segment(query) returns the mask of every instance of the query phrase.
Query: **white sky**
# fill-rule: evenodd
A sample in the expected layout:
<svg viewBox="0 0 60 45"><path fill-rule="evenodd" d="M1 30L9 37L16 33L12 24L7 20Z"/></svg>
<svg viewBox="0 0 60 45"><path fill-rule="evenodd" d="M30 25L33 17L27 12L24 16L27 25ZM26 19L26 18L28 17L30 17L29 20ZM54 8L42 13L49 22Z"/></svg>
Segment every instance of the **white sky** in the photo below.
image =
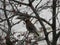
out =
<svg viewBox="0 0 60 45"><path fill-rule="evenodd" d="M39 12L40 16L48 21L51 17L52 15L53 14L49 11L52 11L48 8L49 9L41 10L43 11ZM22 22L16 25L12 28L14 31L19 31L17 32L22 31L24 31L22 32L26 31L26 27L25 26ZM39 7L40 6L46 3L48 0L44 0L40 3ZM33 4L34 6L41 0L39 0L35 2ZM30 12L28 13L32 12L32 10L28 10L28 7L27 10L25 8L24 10ZM16 17L13 19L14 24L16 22L18 21L15 19ZM39 24L36 24L37 27L39 27ZM60 20L60 15L58 15L58 16ZM27 0L24 1L27 2ZM22 5L21 9L23 7ZM34 21L33 20L33 22L34 22ZM58 25L58 24L57 23L57 25Z"/></svg>
<svg viewBox="0 0 60 45"><path fill-rule="evenodd" d="M26 28L24 24L23 25L23 20L22 22L18 24L13 27L12 26L12 31L15 32L25 32L26 30ZM51 18L52 14L50 11L50 9L46 9L44 10L43 10L40 12L39 13L41 17L47 20L47 21ZM38 7L46 3L48 0L43 0ZM27 12L28 11L30 13L33 11L31 10L32 9L28 10L28 7L26 11L26 9L25 9L21 11L25 11L24 10ZM17 17L14 17L13 22L15 23L19 21L20 20L14 19ZM41 0L39 0L35 2L34 1L33 5L36 6L36 4ZM38 29L40 26L38 23L34 25L37 27ZM43 43L39 42L40 43L42 44L40 45L44 45L44 42L46 45L46 42L44 40ZM60 19L60 14L59 12L58 18ZM26 6L22 6L21 8L20 6L20 9L25 7ZM25 0L26 3L29 3L27 1L29 0ZM31 22L34 23L34 21ZM15 37L17 35L16 33ZM9 10L9 7L8 8ZM59 19L59 21L60 21L60 20ZM57 24L58 26L58 23Z"/></svg>

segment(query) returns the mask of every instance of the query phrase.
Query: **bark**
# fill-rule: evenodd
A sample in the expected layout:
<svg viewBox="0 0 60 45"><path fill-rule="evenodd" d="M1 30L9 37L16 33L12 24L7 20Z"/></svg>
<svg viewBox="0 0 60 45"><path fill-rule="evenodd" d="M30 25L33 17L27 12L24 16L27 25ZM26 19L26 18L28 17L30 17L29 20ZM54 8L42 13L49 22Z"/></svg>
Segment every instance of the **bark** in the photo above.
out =
<svg viewBox="0 0 60 45"><path fill-rule="evenodd" d="M58 0L53 0L53 5L52 10L53 8L53 13L52 18L53 16L52 20L52 24L53 36L52 45L56 45L57 42L56 37L56 1Z"/></svg>
<svg viewBox="0 0 60 45"><path fill-rule="evenodd" d="M38 20L43 28L44 33L45 35L45 39L48 45L50 45L50 44L47 33L45 26L42 21L41 18L34 7L32 6L34 5L30 4L29 5L35 14Z"/></svg>

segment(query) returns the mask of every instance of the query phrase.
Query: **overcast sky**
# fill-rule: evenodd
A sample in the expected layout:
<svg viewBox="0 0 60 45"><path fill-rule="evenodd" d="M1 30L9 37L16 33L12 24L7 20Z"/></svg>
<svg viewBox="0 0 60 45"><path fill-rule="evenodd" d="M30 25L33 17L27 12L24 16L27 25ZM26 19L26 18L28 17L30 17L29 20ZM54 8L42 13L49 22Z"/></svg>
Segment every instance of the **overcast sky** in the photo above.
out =
<svg viewBox="0 0 60 45"><path fill-rule="evenodd" d="M41 17L47 20L48 21L52 16L51 10L52 12L52 10L48 8L49 9L45 9L39 12L40 16ZM12 28L12 30L17 31L26 31L26 28L24 24L22 23L23 21L22 22L16 25ZM31 8L30 11L28 7L26 11L26 8L22 10L22 12L25 11L31 13L32 12ZM40 6L46 3L48 0L44 0L40 3L39 7ZM16 23L18 21L20 20L14 19L17 17L14 17L13 22ZM33 5L36 6L36 4L41 0L39 0L35 2L34 1ZM36 27L39 28L39 24L38 23L34 25L38 26ZM22 6L20 9L25 7L26 6ZM60 19L60 15L58 15L59 20ZM24 1L27 3L28 3L27 0ZM34 21L33 19L32 24ZM58 21L57 24L58 26Z"/></svg>

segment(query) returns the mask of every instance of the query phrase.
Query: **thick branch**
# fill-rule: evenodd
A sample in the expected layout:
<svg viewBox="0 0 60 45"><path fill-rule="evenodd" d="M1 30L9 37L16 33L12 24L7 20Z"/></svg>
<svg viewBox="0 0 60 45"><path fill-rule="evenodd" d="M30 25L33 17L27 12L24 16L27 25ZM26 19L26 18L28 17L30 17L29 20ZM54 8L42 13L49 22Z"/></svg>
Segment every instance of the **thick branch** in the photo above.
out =
<svg viewBox="0 0 60 45"><path fill-rule="evenodd" d="M10 0L15 2L16 2L16 3L24 5L29 6L28 4L20 2L15 0Z"/></svg>
<svg viewBox="0 0 60 45"><path fill-rule="evenodd" d="M8 30L8 34L12 33L11 32L11 25L6 12L6 4L5 0L4 1L4 7L3 5L4 9L4 12L6 20L7 18Z"/></svg>
<svg viewBox="0 0 60 45"><path fill-rule="evenodd" d="M0 26L0 30L1 30L6 33L8 32L4 29L3 30Z"/></svg>
<svg viewBox="0 0 60 45"><path fill-rule="evenodd" d="M31 8L35 14L38 20L43 28L46 40L48 45L49 45L49 42L47 32L45 27L39 15L36 10L36 8L35 10L32 4L29 4Z"/></svg>

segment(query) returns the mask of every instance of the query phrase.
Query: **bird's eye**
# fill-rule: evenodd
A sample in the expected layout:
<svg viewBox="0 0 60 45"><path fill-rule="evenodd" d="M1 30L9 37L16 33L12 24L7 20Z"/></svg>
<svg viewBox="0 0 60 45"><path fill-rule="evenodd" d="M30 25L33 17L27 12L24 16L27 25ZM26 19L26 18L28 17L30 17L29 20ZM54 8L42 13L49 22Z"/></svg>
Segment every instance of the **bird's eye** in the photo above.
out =
<svg viewBox="0 0 60 45"><path fill-rule="evenodd" d="M22 23L25 24L25 22Z"/></svg>

